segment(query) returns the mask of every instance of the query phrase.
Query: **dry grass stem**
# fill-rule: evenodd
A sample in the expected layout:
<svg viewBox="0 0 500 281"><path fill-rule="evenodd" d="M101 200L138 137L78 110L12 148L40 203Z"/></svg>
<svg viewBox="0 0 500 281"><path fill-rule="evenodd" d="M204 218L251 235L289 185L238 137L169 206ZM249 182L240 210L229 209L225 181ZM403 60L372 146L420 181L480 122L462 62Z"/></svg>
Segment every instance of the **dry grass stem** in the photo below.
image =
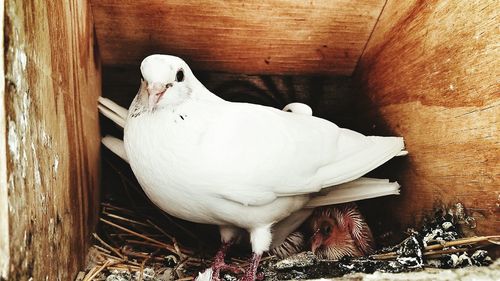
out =
<svg viewBox="0 0 500 281"><path fill-rule="evenodd" d="M449 249L443 250L445 248L459 246L464 246L477 244L482 242L493 243L492 241L500 238L500 236L485 236L464 238L446 242L442 244L431 245L424 248L423 256L431 256L434 258L447 254L461 252L471 250L467 248ZM399 255L395 252L387 252L389 253L376 254L369 256L372 258L378 260L385 260L394 259Z"/></svg>
<svg viewBox="0 0 500 281"><path fill-rule="evenodd" d="M87 281L94 280L92 279L103 270L112 262L109 261L107 261L96 270L91 274L93 275L88 276L88 279L87 277L82 281Z"/></svg>
<svg viewBox="0 0 500 281"><path fill-rule="evenodd" d="M104 241L95 233L93 233L94 238L97 239L100 243L123 259L124 257L119 251L119 250L113 247Z"/></svg>
<svg viewBox="0 0 500 281"><path fill-rule="evenodd" d="M161 246L173 253L175 253L175 249L172 246L157 240L144 235L117 224L102 218L100 218L101 221L111 226L115 227L131 234L133 234L145 240L152 242Z"/></svg>

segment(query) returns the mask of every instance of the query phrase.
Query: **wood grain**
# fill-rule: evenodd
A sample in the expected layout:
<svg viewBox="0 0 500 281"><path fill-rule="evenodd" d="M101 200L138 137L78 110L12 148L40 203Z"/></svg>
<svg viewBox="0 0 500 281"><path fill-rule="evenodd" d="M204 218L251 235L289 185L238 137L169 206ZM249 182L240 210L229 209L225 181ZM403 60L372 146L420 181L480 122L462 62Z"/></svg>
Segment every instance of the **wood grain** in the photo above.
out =
<svg viewBox="0 0 500 281"><path fill-rule="evenodd" d="M5 158L8 194L9 248L8 280L72 280L83 264L90 238L89 234L94 228L98 206L99 155L100 141L96 100L100 93L100 70L98 54L95 48L90 4L85 1L6 0L5 5L5 42L4 46L5 68L5 116L7 131L7 150Z"/></svg>
<svg viewBox="0 0 500 281"><path fill-rule="evenodd" d="M383 6L384 0L295 1L289 0L257 1L231 1L213 0L209 1L179 0L168 1L158 0L93 0L92 5L95 18L95 27L104 65L116 65L137 64L146 56L153 53L166 53L180 56L187 60L194 69L235 73L260 74L330 74L351 75Z"/></svg>
<svg viewBox="0 0 500 281"><path fill-rule="evenodd" d="M477 234L497 234L500 229L499 215L500 211L500 153L498 121L500 114L500 86L497 81L500 76L500 57L498 21L500 1L401 1L389 0L384 10L357 68L354 80L359 83L359 103L360 120L369 126L360 125L365 133L384 133L404 136L409 155L406 160L400 160L391 172L399 171L399 178L402 184L402 193L400 197L373 200L370 216L378 225L385 225L386 230L394 230L393 222L399 223L401 227L415 224L421 221L423 214L432 212L433 207L461 202L474 217Z"/></svg>
<svg viewBox="0 0 500 281"><path fill-rule="evenodd" d="M9 268L10 255L9 250L9 224L7 178L6 157L0 157L0 279L7 279ZM6 135L5 93L4 55L0 56L0 81L0 154L2 156L7 154L6 139ZM3 24L1 24L0 33L0 47L1 53L4 54L4 32ZM4 1L0 0L0 23L4 23Z"/></svg>

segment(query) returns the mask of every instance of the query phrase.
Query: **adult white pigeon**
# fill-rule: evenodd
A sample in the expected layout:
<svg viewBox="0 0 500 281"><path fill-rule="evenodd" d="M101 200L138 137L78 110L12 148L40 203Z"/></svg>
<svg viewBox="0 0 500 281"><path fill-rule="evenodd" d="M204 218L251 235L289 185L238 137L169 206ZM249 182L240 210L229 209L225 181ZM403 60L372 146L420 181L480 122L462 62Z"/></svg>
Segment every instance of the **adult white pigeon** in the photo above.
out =
<svg viewBox="0 0 500 281"><path fill-rule="evenodd" d="M303 208L311 201L320 200L312 195L322 189L355 180L400 153L405 148L401 137L387 137L365 136L351 130L340 128L329 121L304 114L295 114L268 107L253 104L228 102L218 97L205 88L195 77L186 63L178 57L165 55L150 55L142 61L141 70L144 79L137 95L130 106L124 132L124 144L126 156L137 179L150 200L169 214L189 221L219 225L223 244L215 260L220 260L240 229L249 231L253 254L249 267L242 280L254 280L262 253L269 249L272 237L271 226ZM212 279L216 279L222 263L214 263Z"/></svg>
<svg viewBox="0 0 500 281"><path fill-rule="evenodd" d="M382 196L399 194L399 184L396 182L391 182L387 179L378 179L362 177L350 182L337 185L329 190L326 194L316 194L314 199L310 200L300 211L296 211L286 218L273 225L271 230L272 234L272 241L269 252L281 258L285 258L304 250L307 244L302 233L296 230L310 217L316 207L322 207L333 204L338 204ZM100 97L98 106L100 112L118 125L123 128L126 122L128 114L128 110L120 106L107 98ZM225 264L224 259L225 248L220 251L214 263L214 268L209 268L195 279L197 281L208 281L212 280L212 275L219 276L220 269L235 270L239 271L239 269ZM122 140L111 136L106 136L101 140L105 146L128 163L128 160ZM285 111L312 116L312 110L308 105L294 102L287 105L282 109ZM353 246L353 240L348 241L341 241L332 248L335 249L340 245ZM338 205L327 206L326 210L333 208ZM403 151L398 155L406 155L407 151ZM240 230L240 235L244 236ZM345 213L349 215L352 213Z"/></svg>

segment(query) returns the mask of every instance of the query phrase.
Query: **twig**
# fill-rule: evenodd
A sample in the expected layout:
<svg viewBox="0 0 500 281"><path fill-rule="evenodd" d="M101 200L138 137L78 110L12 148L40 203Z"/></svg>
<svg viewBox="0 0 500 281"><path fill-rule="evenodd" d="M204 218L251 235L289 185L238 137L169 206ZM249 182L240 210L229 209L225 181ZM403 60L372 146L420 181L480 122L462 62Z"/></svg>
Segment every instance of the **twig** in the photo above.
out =
<svg viewBox="0 0 500 281"><path fill-rule="evenodd" d="M173 220L167 213L163 212L160 213L171 223L183 231L189 236L194 239L201 242L202 240L196 235L184 227Z"/></svg>
<svg viewBox="0 0 500 281"><path fill-rule="evenodd" d="M448 247L457 246L462 246L474 244L482 242L491 242L492 239L500 239L500 234L495 236L487 236L464 238L446 242L442 244L431 245L424 248L424 252L423 255L426 256L432 255L433 256L463 251L468 250L465 248L458 249L440 250ZM396 252L390 252L386 253L371 255L370 257L377 260L383 260L394 259L398 256Z"/></svg>
<svg viewBox="0 0 500 281"><path fill-rule="evenodd" d="M185 277L181 278L175 279L175 281L184 281L193 280L193 277Z"/></svg>
<svg viewBox="0 0 500 281"><path fill-rule="evenodd" d="M500 239L500 235L496 236L486 236L474 237L459 239L451 241L446 242L442 244L431 245L426 247L425 248L426 251L431 250L437 249L441 249L447 247L462 245L474 244L476 243L488 241L492 239Z"/></svg>
<svg viewBox="0 0 500 281"><path fill-rule="evenodd" d="M175 253L175 249L172 246L157 240L144 235L134 231L122 226L102 218L100 218L101 221L116 228L120 229L131 234L133 234L145 240L152 242L161 246L173 253Z"/></svg>
<svg viewBox="0 0 500 281"><path fill-rule="evenodd" d="M149 225L145 223L140 222L135 220L122 217L118 215L107 212L108 213L103 213L109 217L117 219L123 221L128 222L139 225L147 227L149 227Z"/></svg>
<svg viewBox="0 0 500 281"><path fill-rule="evenodd" d="M102 266L97 269L94 273L87 278L84 279L84 281L94 280L92 279L103 270L111 263L110 261L106 261Z"/></svg>
<svg viewBox="0 0 500 281"><path fill-rule="evenodd" d="M128 243L133 244L144 246L147 246L155 248L161 247L163 246L159 244L146 241L137 240L131 239L128 239L124 240Z"/></svg>
<svg viewBox="0 0 500 281"><path fill-rule="evenodd" d="M153 227L160 232L166 236L171 240L172 240L176 239L171 235L167 233L161 228L154 223L149 219L145 220L147 221L149 225Z"/></svg>
<svg viewBox="0 0 500 281"><path fill-rule="evenodd" d="M182 249L182 251L181 250L177 242L176 238L164 231L164 230L154 223L149 219L147 219L147 222L157 230L169 238L173 243L174 248L176 252L181 259L185 258L185 256L182 252L183 251L187 253L188 254L192 254L192 251L186 249Z"/></svg>
<svg viewBox="0 0 500 281"><path fill-rule="evenodd" d="M116 206L106 202L102 202L101 205L102 206L105 208L116 210L136 216L136 214L135 212L128 209Z"/></svg>
<svg viewBox="0 0 500 281"><path fill-rule="evenodd" d="M432 258L441 257L442 255L454 253L467 251L469 249L465 248L458 248L456 249L450 249L434 251L424 253L423 255L429 258Z"/></svg>
<svg viewBox="0 0 500 281"><path fill-rule="evenodd" d="M97 266L94 266L85 276L83 279L83 281L91 280L90 279L90 278L98 268Z"/></svg>
<svg viewBox="0 0 500 281"><path fill-rule="evenodd" d="M130 271L136 271L140 270L140 266L137 266L125 264L117 264L119 265L109 266L108 265L108 269L113 270L117 269L115 270Z"/></svg>
<svg viewBox="0 0 500 281"><path fill-rule="evenodd" d="M101 247L97 245L96 245L91 246L95 248L100 252L104 252L109 254L110 252L111 254L111 251L102 247Z"/></svg>
<svg viewBox="0 0 500 281"><path fill-rule="evenodd" d="M96 238L99 242L105 246L110 250L116 254L121 258L123 259L124 257L118 250L107 243L103 240L95 233L93 233L94 238Z"/></svg>

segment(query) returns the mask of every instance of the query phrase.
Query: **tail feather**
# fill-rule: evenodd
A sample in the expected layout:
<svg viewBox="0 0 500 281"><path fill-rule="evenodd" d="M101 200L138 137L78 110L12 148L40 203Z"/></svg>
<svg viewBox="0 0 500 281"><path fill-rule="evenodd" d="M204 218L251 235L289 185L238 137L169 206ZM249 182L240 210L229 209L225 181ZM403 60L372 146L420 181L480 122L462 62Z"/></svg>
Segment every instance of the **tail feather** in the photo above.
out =
<svg viewBox="0 0 500 281"><path fill-rule="evenodd" d="M312 208L355 201L373 198L390 195L400 195L400 185L396 182L391 182L387 179L383 179L367 178L363 177L353 181L322 190L318 196L314 197L306 204L305 208Z"/></svg>
<svg viewBox="0 0 500 281"><path fill-rule="evenodd" d="M99 103L98 108L101 113L108 118L114 122L118 125L123 128L125 125L126 119L128 114L128 110L120 106L114 102L109 99L101 97L99 97L98 101Z"/></svg>
<svg viewBox="0 0 500 281"><path fill-rule="evenodd" d="M128 158L125 150L123 141L117 138L110 136L106 136L102 139L102 143L109 149L114 153L128 163Z"/></svg>
<svg viewBox="0 0 500 281"><path fill-rule="evenodd" d="M362 176L386 162L397 155L404 154L404 142L402 137L382 137L372 136L361 138L355 138L349 135L359 134L352 131L347 134L341 134L339 141L345 144L339 144L340 147L347 148L338 156L338 160L332 164L321 169L318 174L318 179L328 179L321 184L323 188L352 181Z"/></svg>

